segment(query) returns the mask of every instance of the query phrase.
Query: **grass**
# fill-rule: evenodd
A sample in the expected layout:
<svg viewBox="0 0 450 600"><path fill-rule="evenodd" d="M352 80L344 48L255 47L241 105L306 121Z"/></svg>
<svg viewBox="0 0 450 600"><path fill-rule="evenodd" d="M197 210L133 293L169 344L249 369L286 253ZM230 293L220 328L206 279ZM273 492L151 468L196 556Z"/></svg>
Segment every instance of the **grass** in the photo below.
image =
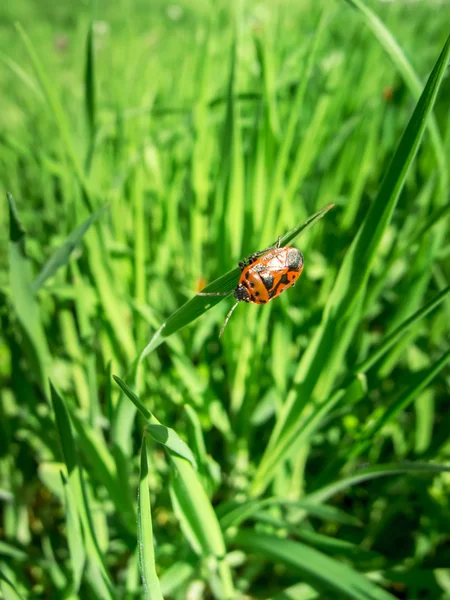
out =
<svg viewBox="0 0 450 600"><path fill-rule="evenodd" d="M0 9L2 111L0 115L0 177L5 200L0 205L1 332L0 337L0 596L7 598L146 598L397 599L446 599L450 594L448 574L450 329L448 217L450 136L447 96L450 47L444 5L348 2L209 3L194 1L50 6L45 0L32 6L20 0ZM266 306L239 305L220 341L217 336L231 300L197 295L200 290L231 291L239 278L238 260L276 241L300 247L306 266L297 286Z"/></svg>

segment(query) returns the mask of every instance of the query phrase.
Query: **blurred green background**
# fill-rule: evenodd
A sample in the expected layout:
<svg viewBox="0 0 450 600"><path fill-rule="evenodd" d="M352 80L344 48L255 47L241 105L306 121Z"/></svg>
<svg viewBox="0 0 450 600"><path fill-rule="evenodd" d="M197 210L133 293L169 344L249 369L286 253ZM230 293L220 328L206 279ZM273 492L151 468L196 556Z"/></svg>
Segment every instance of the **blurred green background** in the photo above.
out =
<svg viewBox="0 0 450 600"><path fill-rule="evenodd" d="M0 5L0 181L4 200L0 204L0 512L0 593L6 598L264 598L450 599L449 413L450 249L448 238L450 144L449 77L444 75L429 127L405 178L402 169L388 171L392 190L381 182L450 30L446 2L245 1L59 2L14 0ZM220 341L217 335L232 300L202 299L183 308L165 329L174 335L152 338L164 322L207 284L234 268L244 256L267 246L331 202L335 207L293 242L305 255L305 269L297 286L266 306L239 305ZM154 417L139 412L111 378L114 373L127 382ZM147 424L148 468L139 450ZM179 437L191 448L197 469L179 456L191 456ZM413 124L406 145L419 137L419 124ZM396 154L409 167L405 145ZM5 192L15 198L11 215ZM152 518L145 502L148 488Z"/></svg>

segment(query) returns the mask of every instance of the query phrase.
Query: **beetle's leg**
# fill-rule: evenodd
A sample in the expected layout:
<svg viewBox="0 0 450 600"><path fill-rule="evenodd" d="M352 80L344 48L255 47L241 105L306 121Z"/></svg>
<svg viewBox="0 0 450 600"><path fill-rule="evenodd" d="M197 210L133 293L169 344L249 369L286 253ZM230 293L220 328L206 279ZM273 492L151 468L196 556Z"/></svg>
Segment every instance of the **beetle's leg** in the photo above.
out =
<svg viewBox="0 0 450 600"><path fill-rule="evenodd" d="M234 292L232 291L228 292L199 292L198 291L197 296L227 296L232 294Z"/></svg>

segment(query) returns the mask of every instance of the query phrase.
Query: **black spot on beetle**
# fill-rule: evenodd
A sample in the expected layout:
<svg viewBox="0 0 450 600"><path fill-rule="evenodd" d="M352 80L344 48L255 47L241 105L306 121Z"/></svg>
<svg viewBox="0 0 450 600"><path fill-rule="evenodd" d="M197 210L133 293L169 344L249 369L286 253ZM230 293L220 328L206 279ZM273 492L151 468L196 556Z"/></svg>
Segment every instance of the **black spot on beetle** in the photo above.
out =
<svg viewBox="0 0 450 600"><path fill-rule="evenodd" d="M260 276L263 283L266 289L269 290L273 287L274 279L274 277L268 273L261 273Z"/></svg>

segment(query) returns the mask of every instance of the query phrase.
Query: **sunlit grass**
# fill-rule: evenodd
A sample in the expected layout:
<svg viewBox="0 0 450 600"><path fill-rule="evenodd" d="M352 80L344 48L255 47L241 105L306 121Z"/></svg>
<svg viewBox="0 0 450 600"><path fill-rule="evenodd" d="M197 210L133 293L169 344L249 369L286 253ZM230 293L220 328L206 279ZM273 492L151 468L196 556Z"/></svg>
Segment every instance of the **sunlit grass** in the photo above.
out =
<svg viewBox="0 0 450 600"><path fill-rule="evenodd" d="M188 0L179 4L130 2L126 4L52 8L19 1L0 10L2 110L0 114L0 174L5 199L0 208L1 281L0 396L0 591L5 598L266 598L445 599L450 592L444 569L448 528L449 326L448 178L450 141L445 6L327 2L319 10L313 2L210 4ZM230 302L197 295L200 290L229 291L237 285L239 260L280 237L303 250L305 269L297 285L266 306L239 305L221 340L217 337Z"/></svg>

